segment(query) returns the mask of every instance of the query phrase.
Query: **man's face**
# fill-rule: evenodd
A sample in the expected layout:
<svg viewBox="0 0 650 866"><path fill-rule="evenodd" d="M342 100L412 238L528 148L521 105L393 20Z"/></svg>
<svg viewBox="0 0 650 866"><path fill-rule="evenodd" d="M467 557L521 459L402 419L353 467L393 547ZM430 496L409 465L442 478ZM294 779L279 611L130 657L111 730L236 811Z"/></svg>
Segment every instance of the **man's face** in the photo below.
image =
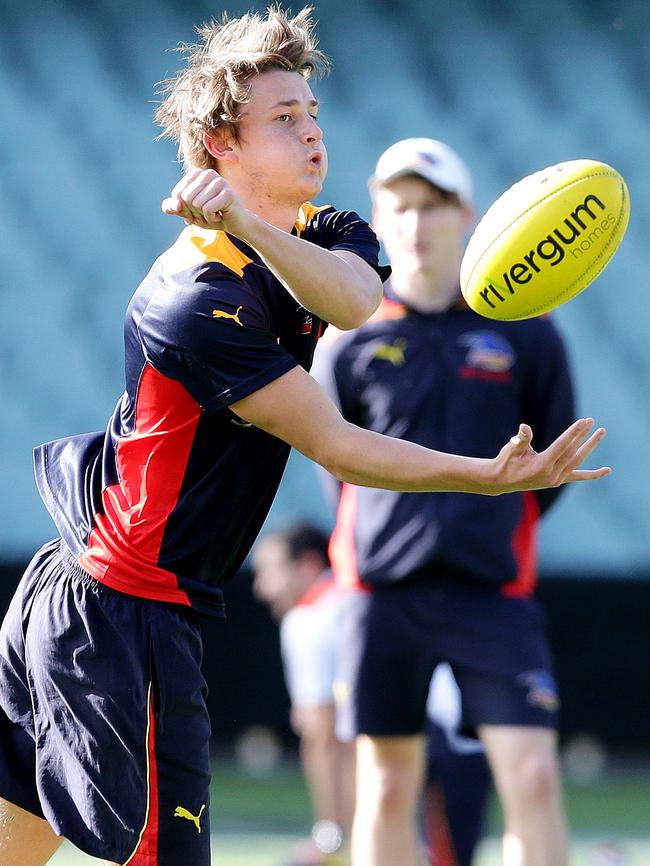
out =
<svg viewBox="0 0 650 866"><path fill-rule="evenodd" d="M443 191L416 175L406 175L378 188L375 193L373 216L373 225L384 246L394 270L408 277L420 274L434 278L441 275L446 276L451 266L458 262L459 252L472 217L471 209L462 206Z"/></svg>
<svg viewBox="0 0 650 866"><path fill-rule="evenodd" d="M252 79L249 102L244 105L239 120L239 141L232 146L237 156L237 170L246 177L249 189L262 199L285 202L294 205L315 197L321 190L327 171L327 156L321 131L316 121L318 105L306 80L298 73L272 69Z"/></svg>
<svg viewBox="0 0 650 866"><path fill-rule="evenodd" d="M288 547L282 538L271 535L258 542L253 552L253 564L254 578L253 589L255 597L269 606L275 619L280 619L294 606L304 591L296 569L290 557Z"/></svg>

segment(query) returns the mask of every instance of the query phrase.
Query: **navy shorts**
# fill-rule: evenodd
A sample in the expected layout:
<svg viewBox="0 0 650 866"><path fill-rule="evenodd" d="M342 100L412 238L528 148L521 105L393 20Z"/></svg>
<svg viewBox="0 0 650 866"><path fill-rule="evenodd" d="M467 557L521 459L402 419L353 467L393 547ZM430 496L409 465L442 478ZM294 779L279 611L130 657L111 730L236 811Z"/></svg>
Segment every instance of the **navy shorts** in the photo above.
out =
<svg viewBox="0 0 650 866"><path fill-rule="evenodd" d="M425 732L427 695L433 670L440 661L449 661L462 695L462 732L473 735L480 724L557 727L558 699L542 609L536 600L504 597L495 589L452 582L421 580L374 587L371 592L351 592L343 608L341 672L337 686L337 731L344 740L361 733L376 736L416 735Z"/></svg>
<svg viewBox="0 0 650 866"><path fill-rule="evenodd" d="M210 862L209 792L210 778L209 749L210 725L205 703L206 685L200 670L202 647L196 614L174 606L125 595L100 584L74 564L59 540L45 545L32 560L17 590L0 631L0 796L48 821L54 830L91 856L134 866L207 866Z"/></svg>

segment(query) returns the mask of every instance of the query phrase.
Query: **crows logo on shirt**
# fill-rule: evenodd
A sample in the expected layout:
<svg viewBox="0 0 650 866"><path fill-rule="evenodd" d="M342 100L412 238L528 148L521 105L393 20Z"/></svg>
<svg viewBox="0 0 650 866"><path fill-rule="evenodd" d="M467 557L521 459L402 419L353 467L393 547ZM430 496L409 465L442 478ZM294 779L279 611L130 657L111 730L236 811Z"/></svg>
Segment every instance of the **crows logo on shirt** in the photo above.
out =
<svg viewBox="0 0 650 866"><path fill-rule="evenodd" d="M497 332L482 330L477 330L463 333L458 339L458 344L466 350L465 362L460 368L459 372L461 377L467 379L483 379L503 382L511 380L512 376L511 368L515 365L516 358L515 351L509 342Z"/></svg>
<svg viewBox="0 0 650 866"><path fill-rule="evenodd" d="M559 706L559 699L555 683L553 678L547 671L541 670L531 670L520 674L517 678L517 683L527 689L527 702L531 705L552 713L557 710Z"/></svg>
<svg viewBox="0 0 650 866"><path fill-rule="evenodd" d="M465 362L469 366L497 372L502 372L508 370L515 364L515 353L509 342L498 333L490 331L477 330L466 333L459 337L459 344L468 348Z"/></svg>

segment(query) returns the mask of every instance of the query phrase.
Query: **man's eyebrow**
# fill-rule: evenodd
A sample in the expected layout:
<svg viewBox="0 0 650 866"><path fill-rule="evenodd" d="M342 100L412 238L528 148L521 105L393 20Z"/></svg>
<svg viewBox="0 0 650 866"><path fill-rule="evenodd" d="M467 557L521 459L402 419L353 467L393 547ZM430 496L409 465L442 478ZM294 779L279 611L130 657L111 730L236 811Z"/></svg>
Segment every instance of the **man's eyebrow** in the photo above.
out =
<svg viewBox="0 0 650 866"><path fill-rule="evenodd" d="M302 102L297 99L290 99L292 100L280 101L273 105L270 110L280 107L292 107L300 104ZM309 107L313 107L318 108L319 104L318 100L312 99L308 101Z"/></svg>

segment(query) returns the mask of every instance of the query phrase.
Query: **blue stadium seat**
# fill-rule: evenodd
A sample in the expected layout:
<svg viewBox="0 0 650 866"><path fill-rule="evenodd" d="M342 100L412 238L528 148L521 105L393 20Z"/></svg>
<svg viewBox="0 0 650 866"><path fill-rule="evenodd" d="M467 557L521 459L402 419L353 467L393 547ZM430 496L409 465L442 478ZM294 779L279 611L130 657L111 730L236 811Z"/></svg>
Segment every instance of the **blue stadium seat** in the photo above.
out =
<svg viewBox="0 0 650 866"><path fill-rule="evenodd" d="M650 4L632 0L616 12L607 0L551 0L542 4L499 0L384 0L355 4L352 16L348 0L330 0L319 9L321 44L336 60L331 78L316 84L332 165L322 200L370 214L366 182L381 151L400 136L427 135L446 140L463 154L475 173L479 214L514 180L549 163L585 155L611 162L627 177L634 210L628 236L610 267L588 292L557 312L557 320L569 338L579 384L581 409L591 411L611 429L602 457L618 470L594 495L587 488L573 489L551 517L544 532L546 564L575 567L574 534L591 540L579 558L583 566L647 564L648 492L638 479L650 475L646 441L649 424L646 275L650 212L647 191L647 148L650 137ZM120 318L133 288L158 252L167 246L182 225L159 214L159 202L180 175L171 144L155 142L153 84L176 70L182 58L166 50L193 37L193 25L221 12L206 0L188 6L181 0L134 4L131 0L104 0L92 5L72 0L29 7L7 0L0 35L0 160L4 169L0 213L2 270L0 371L4 398L1 426L0 475L15 495L0 511L0 544L4 552L26 553L52 530L33 489L29 467L29 446L48 437L101 426L122 386ZM307 494L305 461L295 458L271 520L304 514L306 502L324 524L332 520L325 505ZM252 4L229 4L233 16Z"/></svg>

